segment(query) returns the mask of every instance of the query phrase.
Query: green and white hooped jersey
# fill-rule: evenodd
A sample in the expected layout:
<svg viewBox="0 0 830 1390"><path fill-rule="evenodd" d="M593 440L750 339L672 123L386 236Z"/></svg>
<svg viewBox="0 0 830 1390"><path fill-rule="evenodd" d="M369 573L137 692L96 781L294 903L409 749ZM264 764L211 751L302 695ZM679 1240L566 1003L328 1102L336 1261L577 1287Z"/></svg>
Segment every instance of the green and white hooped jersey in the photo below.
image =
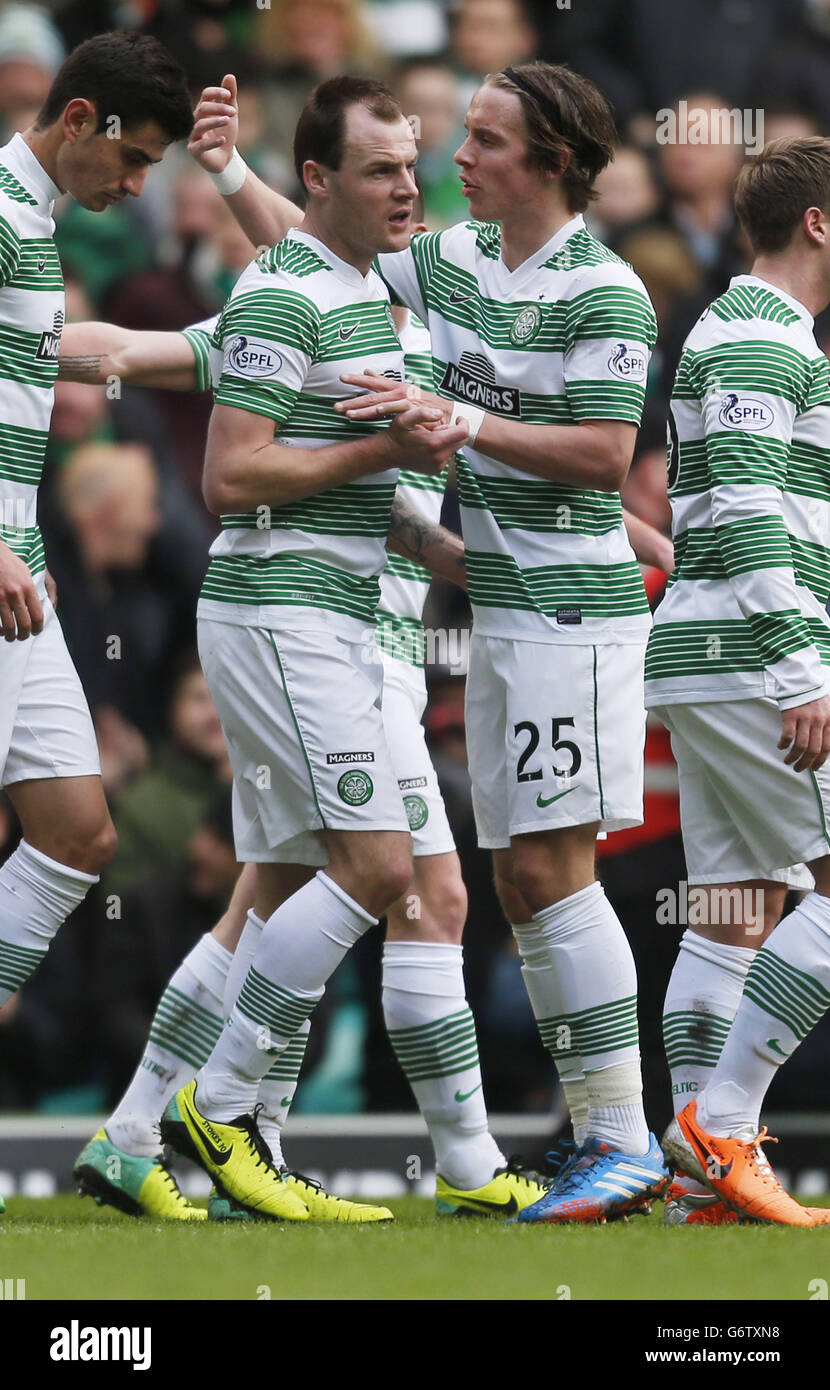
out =
<svg viewBox="0 0 830 1390"><path fill-rule="evenodd" d="M431 579L430 570L408 559L389 552L380 583L380 600L377 613L376 636L378 647L388 655L416 666L423 666L425 661L425 638L422 617ZM439 523L448 474L448 467L435 477L404 470L399 473L397 494L431 522ZM404 352L405 374L408 381L432 390L432 360L428 330L420 320L410 314L408 323L399 336Z"/></svg>
<svg viewBox="0 0 830 1390"><path fill-rule="evenodd" d="M286 239L253 262L242 274L219 318L213 342L224 357L215 402L273 418L277 443L309 449L369 436L386 423L356 423L334 413L333 403L356 393L340 380L341 374L371 369L401 379L404 359L384 284L373 270L365 277L310 235L293 229ZM266 496L254 511L223 516L200 598L199 615L233 623L258 626L330 627L333 622L355 634L374 622L397 473L394 469L350 482L297 502L271 506Z"/></svg>
<svg viewBox="0 0 830 1390"><path fill-rule="evenodd" d="M53 238L52 206L60 192L19 133L0 150L0 538L28 565L41 593L45 592L43 542L37 522L37 496L49 432L58 366L59 345L65 312L63 277Z"/></svg>
<svg viewBox="0 0 830 1390"><path fill-rule="evenodd" d="M686 340L673 389L669 427L669 488L676 566L657 612L646 658L647 704L774 697L784 709L819 697L830 691L830 622L826 609L830 587L830 388L827 359L815 343L812 317L798 301L757 277L734 277L728 290L706 310Z"/></svg>
<svg viewBox="0 0 830 1390"><path fill-rule="evenodd" d="M650 352L656 337L656 319L645 288L631 268L593 238L577 215L513 273L502 262L498 224L467 222L441 232L414 237L409 251L379 257L381 272L396 297L426 321L432 339L435 389L450 398L473 403L494 414L531 424L570 425L593 419L640 422ZM579 644L642 642L649 631L650 615L641 574L624 528L619 494L570 486L540 479L467 447L459 457L457 472L469 589L477 634Z"/></svg>
<svg viewBox="0 0 830 1390"><path fill-rule="evenodd" d="M422 614L432 576L426 568L397 555L388 553L386 567L380 578L380 601L377 611L376 634L378 646L389 655L413 665L423 666L425 647ZM397 492L429 520L438 524L448 475L448 467L439 476L428 476L402 469L398 476ZM218 316L182 330L195 353L198 391L210 390L218 384L222 366L222 355L213 345ZM404 353L406 379L432 389L432 364L429 335L424 325L412 315L399 337Z"/></svg>

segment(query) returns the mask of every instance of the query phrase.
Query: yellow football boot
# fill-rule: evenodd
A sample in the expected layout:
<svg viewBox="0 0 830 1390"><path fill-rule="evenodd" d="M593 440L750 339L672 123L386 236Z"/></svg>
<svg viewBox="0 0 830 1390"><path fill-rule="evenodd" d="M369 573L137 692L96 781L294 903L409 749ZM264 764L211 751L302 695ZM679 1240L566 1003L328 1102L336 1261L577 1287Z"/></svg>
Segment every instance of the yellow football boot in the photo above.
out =
<svg viewBox="0 0 830 1390"><path fill-rule="evenodd" d="M505 1167L496 1170L491 1181L477 1189L465 1190L452 1188L439 1174L436 1180L436 1211L439 1216L473 1216L507 1218L514 1216L543 1196L546 1190L545 1181L539 1174L522 1166L522 1160L512 1157Z"/></svg>
<svg viewBox="0 0 830 1390"><path fill-rule="evenodd" d="M250 1212L263 1219L275 1220L306 1221L309 1215L308 1207L296 1189L292 1188L272 1166L270 1151L258 1130L254 1115L241 1115L230 1124L213 1121L201 1114L195 1102L196 1083L194 1079L179 1090L169 1102L160 1123L161 1139L176 1151L192 1159L210 1175L221 1195L230 1197Z"/></svg>
<svg viewBox="0 0 830 1390"><path fill-rule="evenodd" d="M325 1191L319 1183L297 1172L282 1168L280 1172L286 1184L298 1193L307 1206L310 1220L327 1223L368 1223L389 1222L395 1219L393 1213L386 1207L360 1203L337 1197ZM208 1207L209 1219L213 1221L227 1221L255 1219L252 1213L215 1191L210 1194Z"/></svg>

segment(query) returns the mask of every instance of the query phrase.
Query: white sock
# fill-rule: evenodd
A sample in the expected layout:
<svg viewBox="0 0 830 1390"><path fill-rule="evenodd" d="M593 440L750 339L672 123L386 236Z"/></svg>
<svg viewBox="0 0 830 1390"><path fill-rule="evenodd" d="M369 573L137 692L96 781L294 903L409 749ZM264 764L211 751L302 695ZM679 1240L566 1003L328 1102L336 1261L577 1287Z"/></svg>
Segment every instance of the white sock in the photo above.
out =
<svg viewBox="0 0 830 1390"><path fill-rule="evenodd" d="M697 1114L702 1127L714 1135L748 1137L759 1130L761 1103L777 1070L830 1008L830 899L813 892L780 922L754 958L745 982L742 998L713 1075L698 1101Z"/></svg>
<svg viewBox="0 0 830 1390"><path fill-rule="evenodd" d="M116 1146L131 1154L152 1157L160 1151L158 1120L171 1096L191 1078L208 1057L220 1034L224 1023L223 998L225 983L232 959L232 954L209 933L201 937L171 978L157 1006L143 1056L127 1089L106 1124L107 1134Z"/></svg>
<svg viewBox="0 0 830 1390"><path fill-rule="evenodd" d="M98 882L98 877L59 863L21 840L16 850L0 868L0 1006L23 985L40 963L60 925L83 900L91 886Z"/></svg>
<svg viewBox="0 0 830 1390"><path fill-rule="evenodd" d="M250 909L247 914L246 922L236 948L227 976L224 993L224 1012L225 1020L229 1017L240 993L261 938L265 923Z"/></svg>
<svg viewBox="0 0 830 1390"><path fill-rule="evenodd" d="M324 992L325 983L351 947L376 920L321 870L313 879L280 905L265 925L244 984L211 1057L198 1074L196 1099L199 1109L210 1118L226 1124L255 1107L260 1080L307 1019Z"/></svg>
<svg viewBox="0 0 830 1390"><path fill-rule="evenodd" d="M636 972L628 940L599 882L595 883L534 915L532 920L546 943L551 970L557 981L563 1011L556 1016L538 1019L542 1039L552 1056L572 1048L582 1060L588 1096L588 1133L633 1156L647 1152L650 1139L643 1111L639 1063Z"/></svg>
<svg viewBox="0 0 830 1390"><path fill-rule="evenodd" d="M537 1023L559 1017L565 1012L556 975L552 968L547 941L536 923L532 921L524 924L513 924L512 929L523 961L522 974ZM571 1030L561 1027L546 1029L542 1039L555 1064L570 1113L575 1143L580 1147L588 1137L588 1094L582 1059L574 1049Z"/></svg>
<svg viewBox="0 0 830 1390"><path fill-rule="evenodd" d="M286 1164L282 1149L282 1134L299 1081L299 1075L304 1058L310 1029L310 1020L306 1019L283 1052L278 1056L260 1083L257 1100L263 1107L258 1116L258 1128L271 1149L275 1167L280 1168Z"/></svg>
<svg viewBox="0 0 830 1390"><path fill-rule="evenodd" d="M663 1032L666 1054L671 1074L673 1107L676 1113L704 1089L713 1072L740 1002L745 980L756 953L755 949L713 942L687 928L680 942L678 955L667 990L663 1012ZM709 1188L684 1174L683 1183L691 1192L708 1193Z"/></svg>
<svg viewBox="0 0 830 1390"><path fill-rule="evenodd" d="M390 1040L428 1127L440 1175L453 1187L467 1191L485 1185L506 1161L488 1128L474 1020L465 995L462 946L449 943L386 941L382 964L382 1004Z"/></svg>

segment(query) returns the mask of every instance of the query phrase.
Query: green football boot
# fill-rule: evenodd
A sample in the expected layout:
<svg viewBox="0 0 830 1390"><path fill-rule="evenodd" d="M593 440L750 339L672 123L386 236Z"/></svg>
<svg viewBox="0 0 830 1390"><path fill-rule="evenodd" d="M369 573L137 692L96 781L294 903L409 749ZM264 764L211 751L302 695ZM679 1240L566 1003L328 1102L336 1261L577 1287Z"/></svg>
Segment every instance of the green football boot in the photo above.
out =
<svg viewBox="0 0 830 1390"><path fill-rule="evenodd" d="M181 1192L175 1180L160 1158L138 1157L125 1152L112 1143L105 1129L101 1129L91 1139L78 1157L73 1172L80 1194L93 1197L99 1205L110 1205L130 1216L144 1216L173 1221L201 1221L207 1218L205 1209L190 1204Z"/></svg>

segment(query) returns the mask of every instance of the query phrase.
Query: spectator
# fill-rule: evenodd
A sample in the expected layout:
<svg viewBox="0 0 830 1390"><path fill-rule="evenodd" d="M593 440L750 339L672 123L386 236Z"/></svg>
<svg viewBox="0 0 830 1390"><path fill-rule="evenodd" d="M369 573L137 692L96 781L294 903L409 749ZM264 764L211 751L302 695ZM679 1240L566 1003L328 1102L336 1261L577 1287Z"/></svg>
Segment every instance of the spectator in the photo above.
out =
<svg viewBox="0 0 830 1390"><path fill-rule="evenodd" d="M127 785L118 798L113 813L119 839L118 849L106 875L106 891L122 893L153 874L176 869L185 860L186 848L222 783L230 783L230 767L220 722L203 674L195 648L188 649L176 662L165 739L154 755L152 765Z"/></svg>
<svg viewBox="0 0 830 1390"><path fill-rule="evenodd" d="M509 65L528 60L535 55L538 45L538 36L524 0L459 0L451 16L451 49L453 61L460 75L462 101L465 109L486 74L497 72Z"/></svg>
<svg viewBox="0 0 830 1390"><path fill-rule="evenodd" d="M636 147L622 145L617 148L613 161L597 178L595 185L599 198L590 208L586 218L594 235L614 247L621 233L657 215L662 200L654 179L650 162L644 153Z"/></svg>
<svg viewBox="0 0 830 1390"><path fill-rule="evenodd" d="M85 444L68 457L57 475L56 496L60 506L45 534L49 564L58 584L61 622L86 693L99 737L105 784L110 793L147 762L147 740L161 732L160 696L170 661L185 634L193 631L192 595L185 599L168 584L166 575L148 565L149 544L160 526L157 471L149 450L141 445Z"/></svg>
<svg viewBox="0 0 830 1390"><path fill-rule="evenodd" d="M417 176L424 200L424 219L432 231L467 218L469 214L468 202L462 195L458 167L452 160L463 139L463 111L458 83L451 70L442 62L417 59L402 69L397 81L397 93L406 117L415 123L414 127L419 153Z"/></svg>
<svg viewBox="0 0 830 1390"><path fill-rule="evenodd" d="M0 143L6 143L14 133L24 130L32 124L48 93L53 78L64 57L64 50L60 35L45 11L36 6L11 4L0 13Z"/></svg>
<svg viewBox="0 0 830 1390"><path fill-rule="evenodd" d="M383 77L386 62L373 37L365 7L359 0L272 0L271 8L261 11L257 42L258 50L271 65L271 80L267 90L268 128L269 142L293 170L292 145L295 125L309 90L321 81L345 72L376 77Z"/></svg>
<svg viewBox="0 0 830 1390"><path fill-rule="evenodd" d="M666 219L682 236L696 262L707 276L707 288L714 296L726 288L730 276L738 271L742 263L737 248L736 220L733 205L734 183L743 159L742 147L726 139L718 115L726 106L723 98L707 93L692 93L676 106L676 138L659 146L659 162L667 197Z"/></svg>

